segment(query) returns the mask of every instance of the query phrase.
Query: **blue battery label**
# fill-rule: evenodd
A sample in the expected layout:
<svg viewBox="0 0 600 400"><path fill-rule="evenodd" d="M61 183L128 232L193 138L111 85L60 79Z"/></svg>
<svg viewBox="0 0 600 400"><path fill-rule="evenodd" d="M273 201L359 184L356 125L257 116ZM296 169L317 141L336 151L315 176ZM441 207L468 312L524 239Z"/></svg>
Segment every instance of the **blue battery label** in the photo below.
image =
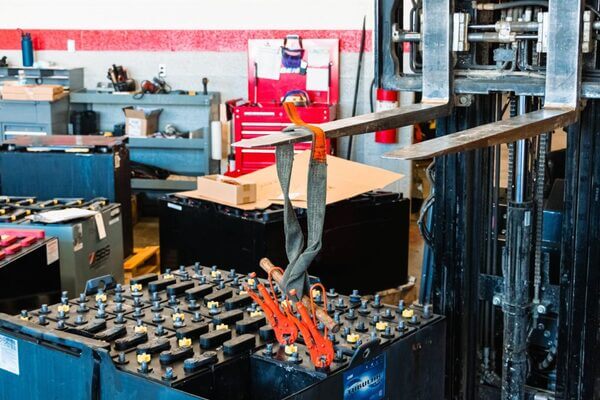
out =
<svg viewBox="0 0 600 400"><path fill-rule="evenodd" d="M384 399L385 395L385 387L386 361L385 354L381 354L368 362L360 365L349 371L344 374L344 400L377 400Z"/></svg>

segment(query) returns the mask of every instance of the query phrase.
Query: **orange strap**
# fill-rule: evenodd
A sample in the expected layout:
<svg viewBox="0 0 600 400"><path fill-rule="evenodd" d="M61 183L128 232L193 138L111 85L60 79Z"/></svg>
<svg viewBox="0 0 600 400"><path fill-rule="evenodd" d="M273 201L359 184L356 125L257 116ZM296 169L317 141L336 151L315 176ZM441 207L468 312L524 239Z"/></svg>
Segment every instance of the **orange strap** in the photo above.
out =
<svg viewBox="0 0 600 400"><path fill-rule="evenodd" d="M308 129L313 133L312 152L312 156L313 160L324 163L326 162L327 153L326 136L323 130L316 126L305 123L301 118L296 107L293 102L284 102L283 106L290 121L296 125L304 127Z"/></svg>

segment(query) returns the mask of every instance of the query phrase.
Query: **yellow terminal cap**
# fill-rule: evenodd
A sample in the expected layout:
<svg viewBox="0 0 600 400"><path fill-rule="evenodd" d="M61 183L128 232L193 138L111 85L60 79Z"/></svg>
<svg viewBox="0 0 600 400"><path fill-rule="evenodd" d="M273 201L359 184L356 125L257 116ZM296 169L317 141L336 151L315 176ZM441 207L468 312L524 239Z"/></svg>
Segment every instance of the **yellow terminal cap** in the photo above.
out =
<svg viewBox="0 0 600 400"><path fill-rule="evenodd" d="M142 284L132 284L131 287L131 291L133 292L137 291L141 291L143 287L142 288Z"/></svg>
<svg viewBox="0 0 600 400"><path fill-rule="evenodd" d="M313 289L311 292L312 297L315 298L321 294L321 291L316 289Z"/></svg>
<svg viewBox="0 0 600 400"><path fill-rule="evenodd" d="M25 316L20 316L19 319L23 321L28 321L29 319L29 317Z"/></svg>
<svg viewBox="0 0 600 400"><path fill-rule="evenodd" d="M134 331L136 334L140 334L147 333L147 327L142 325L140 326L136 326L134 327Z"/></svg>
<svg viewBox="0 0 600 400"><path fill-rule="evenodd" d="M280 303L282 307L286 308L290 306L291 306L291 302L287 300L284 300L280 302Z"/></svg>
<svg viewBox="0 0 600 400"><path fill-rule="evenodd" d="M263 312L259 310L254 311L250 312L250 317L255 317L262 316L263 314Z"/></svg>
<svg viewBox="0 0 600 400"><path fill-rule="evenodd" d="M172 314L172 320L174 321L179 318L179 320L183 321L185 319L185 315L182 313L176 313Z"/></svg>
<svg viewBox="0 0 600 400"><path fill-rule="evenodd" d="M412 309L407 308L402 311L402 317L407 319L412 318L412 317L414 314L414 310Z"/></svg>
<svg viewBox="0 0 600 400"><path fill-rule="evenodd" d="M284 350L287 355L292 355L290 354L296 353L298 352L298 348L296 345L292 344L290 345L286 345Z"/></svg>
<svg viewBox="0 0 600 400"><path fill-rule="evenodd" d="M192 340L184 337L184 338L178 340L178 343L179 347L191 347L192 344Z"/></svg>
<svg viewBox="0 0 600 400"><path fill-rule="evenodd" d="M144 362L149 363L151 360L151 355L149 354L144 353L137 355L137 361L140 365L141 364Z"/></svg>
<svg viewBox="0 0 600 400"><path fill-rule="evenodd" d="M355 343L359 340L360 336L358 334L354 334L350 333L352 334L348 334L346 338L347 342L351 343Z"/></svg>
<svg viewBox="0 0 600 400"><path fill-rule="evenodd" d="M225 330L229 329L227 324L218 324L217 326L216 324L215 330Z"/></svg>
<svg viewBox="0 0 600 400"><path fill-rule="evenodd" d="M163 277L163 279L171 279L175 277L171 274L164 274Z"/></svg>
<svg viewBox="0 0 600 400"><path fill-rule="evenodd" d="M219 307L219 302L217 301L209 301L207 304L207 306L208 308Z"/></svg>
<svg viewBox="0 0 600 400"><path fill-rule="evenodd" d="M107 301L107 297L106 294L102 293L103 294L97 294L95 297L96 301L106 302Z"/></svg>
<svg viewBox="0 0 600 400"><path fill-rule="evenodd" d="M211 277L214 278L215 278L221 275L221 272L219 271L211 271Z"/></svg>
<svg viewBox="0 0 600 400"><path fill-rule="evenodd" d="M255 281L255 279L253 278L248 278L247 280L247 284L250 285L254 285Z"/></svg>
<svg viewBox="0 0 600 400"><path fill-rule="evenodd" d="M66 313L68 313L70 309L70 306L65 304L64 305L60 305L57 307L57 311L59 312L62 311Z"/></svg>
<svg viewBox="0 0 600 400"><path fill-rule="evenodd" d="M376 330L380 331L384 331L388 326L388 323L384 321L380 321L376 323Z"/></svg>

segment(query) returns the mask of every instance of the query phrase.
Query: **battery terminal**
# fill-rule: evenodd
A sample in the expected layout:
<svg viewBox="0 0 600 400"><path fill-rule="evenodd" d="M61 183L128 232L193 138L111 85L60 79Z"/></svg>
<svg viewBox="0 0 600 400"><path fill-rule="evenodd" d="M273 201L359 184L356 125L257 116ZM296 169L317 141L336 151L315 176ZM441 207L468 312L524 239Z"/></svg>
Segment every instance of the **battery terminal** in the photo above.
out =
<svg viewBox="0 0 600 400"><path fill-rule="evenodd" d="M147 333L147 327L143 325L139 325L134 327L134 332L137 334L142 334Z"/></svg>
<svg viewBox="0 0 600 400"><path fill-rule="evenodd" d="M284 350L286 355L290 356L293 354L298 352L298 348L296 345L292 344L290 345L286 345Z"/></svg>
<svg viewBox="0 0 600 400"><path fill-rule="evenodd" d="M385 331L388 326L388 323L384 321L379 321L381 322L377 322L375 326L377 331Z"/></svg>
<svg viewBox="0 0 600 400"><path fill-rule="evenodd" d="M146 353L142 353L142 354L137 355L137 360L138 364L147 363L149 363L151 360L151 355Z"/></svg>
<svg viewBox="0 0 600 400"><path fill-rule="evenodd" d="M357 342L358 341L360 337L359 335L354 333L354 334L351 333L346 336L347 343L352 343L352 344Z"/></svg>
<svg viewBox="0 0 600 400"><path fill-rule="evenodd" d="M185 314L183 313L173 313L172 316L172 320L175 321L183 321L185 318Z"/></svg>
<svg viewBox="0 0 600 400"><path fill-rule="evenodd" d="M131 292L141 291L143 287L142 288L142 284L132 284L130 288L131 290Z"/></svg>
<svg viewBox="0 0 600 400"><path fill-rule="evenodd" d="M57 311L60 312L68 313L70 309L70 306L66 304L62 304L57 307Z"/></svg>

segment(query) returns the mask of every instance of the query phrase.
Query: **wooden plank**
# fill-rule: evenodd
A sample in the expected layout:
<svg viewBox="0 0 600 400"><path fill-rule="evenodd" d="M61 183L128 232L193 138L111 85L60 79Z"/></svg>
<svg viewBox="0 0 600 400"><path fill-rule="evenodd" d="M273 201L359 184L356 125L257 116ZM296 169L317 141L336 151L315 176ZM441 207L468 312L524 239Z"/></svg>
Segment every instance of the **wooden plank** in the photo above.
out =
<svg viewBox="0 0 600 400"><path fill-rule="evenodd" d="M144 265L147 261L153 257L156 257L159 251L160 247L158 246L150 246L143 248L134 248L134 255L125 260L124 265L124 270L128 271L133 270ZM158 264L158 262L154 262L154 264Z"/></svg>
<svg viewBox="0 0 600 400"><path fill-rule="evenodd" d="M471 150L493 146L498 144L507 143L536 136L542 133L551 131L557 128L569 125L577 121L578 111L570 109L553 109L547 108L504 120L480 126L415 144L384 154L383 158L410 160L419 160Z"/></svg>
<svg viewBox="0 0 600 400"><path fill-rule="evenodd" d="M316 125L323 129L328 139L349 136L402 127L444 116L449 113L450 107L448 103L417 103L394 109L347 118ZM271 134L251 139L242 140L233 144L234 147L253 148L298 143L312 140L312 133L305 129L295 130Z"/></svg>

